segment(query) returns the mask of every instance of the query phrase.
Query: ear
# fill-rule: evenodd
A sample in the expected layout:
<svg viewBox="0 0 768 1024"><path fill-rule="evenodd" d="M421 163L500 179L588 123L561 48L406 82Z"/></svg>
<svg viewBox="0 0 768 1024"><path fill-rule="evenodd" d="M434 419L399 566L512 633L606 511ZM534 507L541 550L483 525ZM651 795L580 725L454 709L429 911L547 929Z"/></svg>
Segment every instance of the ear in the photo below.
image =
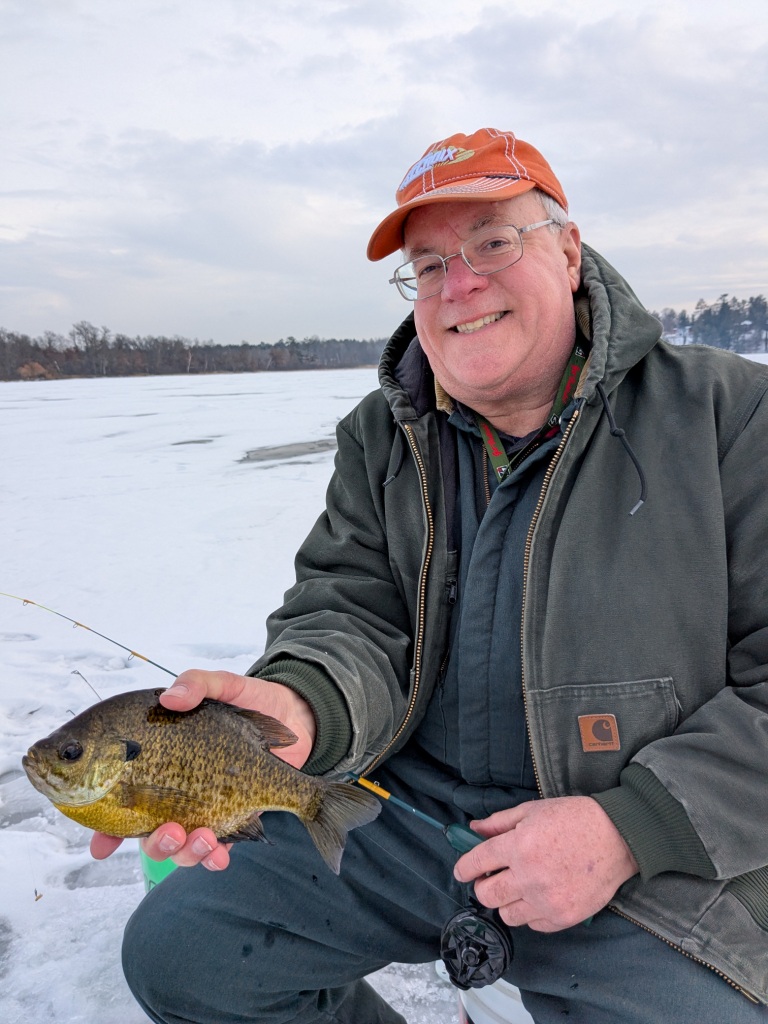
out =
<svg viewBox="0 0 768 1024"><path fill-rule="evenodd" d="M132 740L125 740L125 761L133 761L140 753L142 748L140 743Z"/></svg>
<svg viewBox="0 0 768 1024"><path fill-rule="evenodd" d="M562 232L562 244L567 263L567 272L573 294L578 290L580 283L581 251L581 242L579 229L575 223L569 221Z"/></svg>

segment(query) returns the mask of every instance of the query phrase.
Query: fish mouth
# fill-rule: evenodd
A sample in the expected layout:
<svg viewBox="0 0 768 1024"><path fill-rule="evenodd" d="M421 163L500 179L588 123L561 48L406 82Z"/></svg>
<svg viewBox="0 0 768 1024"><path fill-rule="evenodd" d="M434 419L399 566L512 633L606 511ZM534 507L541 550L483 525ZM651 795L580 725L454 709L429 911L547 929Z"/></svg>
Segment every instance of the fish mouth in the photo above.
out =
<svg viewBox="0 0 768 1024"><path fill-rule="evenodd" d="M22 757L22 766L31 784L37 790L54 804L64 806L85 806L95 803L104 796L103 792L94 794L93 790L82 787L72 787L54 774L42 772L45 765L41 765L31 749L27 754Z"/></svg>
<svg viewBox="0 0 768 1024"><path fill-rule="evenodd" d="M60 792L49 780L49 778L41 773L40 768L31 752L22 757L22 766L31 784L40 792L49 799L59 798Z"/></svg>

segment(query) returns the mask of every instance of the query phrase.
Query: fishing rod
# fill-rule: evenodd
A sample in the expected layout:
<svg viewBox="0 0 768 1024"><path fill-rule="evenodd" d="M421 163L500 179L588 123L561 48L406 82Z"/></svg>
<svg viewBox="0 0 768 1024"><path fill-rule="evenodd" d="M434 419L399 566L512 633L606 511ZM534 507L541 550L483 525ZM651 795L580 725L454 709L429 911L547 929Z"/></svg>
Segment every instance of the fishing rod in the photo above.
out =
<svg viewBox="0 0 768 1024"><path fill-rule="evenodd" d="M461 908L445 924L441 932L440 953L451 983L462 990L484 987L501 978L510 966L514 953L511 935L497 912L483 906L474 898L470 898L467 906ZM447 825L401 800L376 783L350 772L349 776L356 783L390 803L414 815L431 826L440 830L454 850L463 855L484 841L483 837L466 825L456 822ZM422 878L409 864L399 862Z"/></svg>
<svg viewBox="0 0 768 1024"><path fill-rule="evenodd" d="M488 909L471 899L469 905L461 909L449 919L442 931L440 951L450 979L455 986L465 990L491 984L505 973L514 955L511 936L496 912ZM462 855L482 843L485 839L466 825L457 822L445 824L401 800L376 783L351 772L347 776L357 784L442 832L453 849ZM93 634L127 652L131 658L135 657L174 677L179 675L159 663L79 621L31 599L0 591L0 596L43 610ZM399 862L422 878L409 865Z"/></svg>
<svg viewBox="0 0 768 1024"><path fill-rule="evenodd" d="M383 799L413 814L433 827L439 829L446 838L453 849L462 854L467 852L484 841L484 837L475 832L466 825L458 823L453 823L445 825L436 819L409 805L392 794L376 783L353 773L348 773L350 777L359 785L374 793Z"/></svg>
<svg viewBox="0 0 768 1024"><path fill-rule="evenodd" d="M129 656L138 658L172 676L176 677L179 673L175 673L144 655L122 644L110 637L58 611L27 598L4 592L0 592L0 596L21 602L25 606L30 605L48 612L73 624L74 628L81 628L86 630L127 652Z"/></svg>

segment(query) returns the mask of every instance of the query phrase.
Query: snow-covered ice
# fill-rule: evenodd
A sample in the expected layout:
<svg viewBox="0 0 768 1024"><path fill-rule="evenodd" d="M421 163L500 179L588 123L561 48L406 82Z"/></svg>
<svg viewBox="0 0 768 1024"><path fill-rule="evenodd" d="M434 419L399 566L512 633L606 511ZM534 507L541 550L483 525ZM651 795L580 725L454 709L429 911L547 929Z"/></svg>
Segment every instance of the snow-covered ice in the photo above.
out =
<svg viewBox="0 0 768 1024"><path fill-rule="evenodd" d="M0 432L3 454L0 478L1 591L30 599L77 620L175 672L191 667L244 671L264 648L264 621L292 581L294 552L320 512L333 461L332 440L336 423L377 381L375 369L250 375L0 383ZM0 597L0 1019L6 1024L138 1024L147 1019L126 988L119 962L122 927L143 895L136 841L127 841L109 860L97 863L88 855L88 831L59 814L25 779L19 761L29 745L96 700L85 680L102 696L170 682L164 673L92 634L38 608ZM391 966L374 977L374 983L412 1024L447 1024L458 1017L455 990L438 978L432 966ZM250 450L275 447L277 457L242 461ZM311 452L285 458L308 441Z"/></svg>
<svg viewBox="0 0 768 1024"><path fill-rule="evenodd" d="M43 604L90 626L175 672L191 666L244 671L263 648L265 619L292 580L294 551L320 511L334 453L317 444L312 452L287 458L285 446L328 441L338 420L377 383L374 369L251 375L0 383L0 432L3 454L0 481L0 590ZM0 1019L7 1024L139 1024L147 1019L132 1000L118 964L122 927L143 894L136 843L128 840L111 859L97 864L89 857L87 831L59 814L25 779L19 761L29 745L96 700L85 680L102 696L167 683L167 675L94 635L40 609L0 596ZM412 1024L449 1024L458 1018L455 990L437 977L432 966L390 966L372 981ZM248 451L275 447L279 458L242 461Z"/></svg>

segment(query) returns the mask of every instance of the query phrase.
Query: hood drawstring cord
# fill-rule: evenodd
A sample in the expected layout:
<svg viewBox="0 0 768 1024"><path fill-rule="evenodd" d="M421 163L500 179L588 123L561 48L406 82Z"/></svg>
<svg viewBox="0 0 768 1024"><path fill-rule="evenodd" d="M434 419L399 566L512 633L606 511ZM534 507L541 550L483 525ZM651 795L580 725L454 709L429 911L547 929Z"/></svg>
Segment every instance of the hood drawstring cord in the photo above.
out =
<svg viewBox="0 0 768 1024"><path fill-rule="evenodd" d="M635 467L640 480L641 489L640 498L628 514L633 516L645 502L647 494L647 486L646 479L643 469L626 436L624 429L617 426L605 391L601 383L597 383L596 387L602 402L608 420L611 435L619 439Z"/></svg>

